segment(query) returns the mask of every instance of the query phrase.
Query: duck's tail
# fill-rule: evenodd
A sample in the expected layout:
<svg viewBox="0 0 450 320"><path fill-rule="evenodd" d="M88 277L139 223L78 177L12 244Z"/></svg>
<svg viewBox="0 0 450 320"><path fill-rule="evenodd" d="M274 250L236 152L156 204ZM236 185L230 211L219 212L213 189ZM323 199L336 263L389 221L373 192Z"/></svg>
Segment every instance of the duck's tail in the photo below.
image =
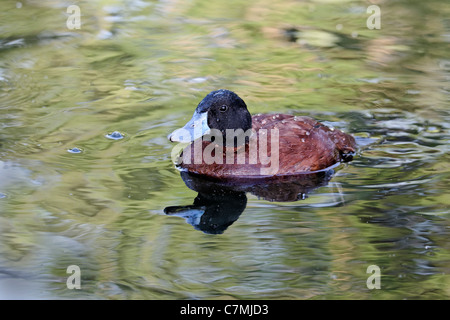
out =
<svg viewBox="0 0 450 320"><path fill-rule="evenodd" d="M332 139L336 145L341 157L342 162L343 161L351 161L356 152L357 148L357 145L354 137L339 130L336 129L329 133Z"/></svg>

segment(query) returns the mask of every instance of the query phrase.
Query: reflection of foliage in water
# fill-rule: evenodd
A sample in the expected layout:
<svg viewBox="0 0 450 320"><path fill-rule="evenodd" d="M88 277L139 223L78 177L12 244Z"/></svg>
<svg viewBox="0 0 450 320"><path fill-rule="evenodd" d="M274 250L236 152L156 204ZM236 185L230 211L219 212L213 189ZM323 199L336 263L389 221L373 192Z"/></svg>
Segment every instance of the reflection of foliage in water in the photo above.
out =
<svg viewBox="0 0 450 320"><path fill-rule="evenodd" d="M35 295L76 295L65 290L65 268L70 264L79 264L84 278L84 293L94 297L149 298L261 297L388 298L448 298L448 217L449 137L448 86L449 66L445 36L447 6L445 1L410 1L382 2L382 30L366 29L366 1L203 1L186 2L118 1L79 1L83 16L81 31L69 31L65 26L65 7L57 1L26 1L19 10L15 1L5 1L0 16L2 31L0 47L0 274L9 279L24 279L39 288ZM171 147L164 137L184 122L205 93L220 87L234 90L245 99L251 112L283 112L312 116L362 137L376 139L351 164L340 169L329 185L297 204L267 203L252 196L241 218L221 236L213 238L191 230L182 220L161 215L163 207L191 201L196 194L186 188L170 162ZM374 264L381 266L383 291L369 292L365 287L367 265ZM126 135L120 142L104 139L105 134L118 130ZM66 152L73 147L83 148L81 155Z"/></svg>

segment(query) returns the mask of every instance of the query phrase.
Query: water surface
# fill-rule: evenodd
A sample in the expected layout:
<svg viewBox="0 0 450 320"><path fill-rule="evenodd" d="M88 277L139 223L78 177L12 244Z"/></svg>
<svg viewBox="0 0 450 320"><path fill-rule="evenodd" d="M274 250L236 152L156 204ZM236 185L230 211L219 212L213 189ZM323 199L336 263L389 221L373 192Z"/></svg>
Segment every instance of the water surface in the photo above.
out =
<svg viewBox="0 0 450 320"><path fill-rule="evenodd" d="M368 1L210 1L145 1L141 0L77 1L82 13L80 30L67 28L67 3L60 1L4 1L0 15L0 298L187 299L450 299L449 198L449 138L450 134L449 83L450 78L448 5L446 1L376 1L383 13L380 31L366 28ZM247 192L235 220L219 234L206 233L187 222L194 221L163 212L168 207L192 205L199 193L189 188L173 165L168 134L189 120L198 102L210 91L225 87L238 93L246 102L252 114L276 112L310 116L356 136L361 148L351 163L338 166L328 181L293 198L286 189L287 202ZM69 290L66 285L69 265L80 266L82 290ZM381 290L367 289L368 266L377 265L381 271Z"/></svg>

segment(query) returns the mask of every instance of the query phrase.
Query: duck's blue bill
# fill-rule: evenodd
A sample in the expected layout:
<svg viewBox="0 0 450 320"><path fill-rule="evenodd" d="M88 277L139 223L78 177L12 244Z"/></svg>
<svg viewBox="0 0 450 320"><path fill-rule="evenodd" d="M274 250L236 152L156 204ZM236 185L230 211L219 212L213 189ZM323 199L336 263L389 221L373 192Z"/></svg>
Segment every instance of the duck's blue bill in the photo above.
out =
<svg viewBox="0 0 450 320"><path fill-rule="evenodd" d="M169 135L168 139L173 142L191 142L211 132L207 122L208 115L207 112L199 113L196 110L191 120L182 128L176 130Z"/></svg>

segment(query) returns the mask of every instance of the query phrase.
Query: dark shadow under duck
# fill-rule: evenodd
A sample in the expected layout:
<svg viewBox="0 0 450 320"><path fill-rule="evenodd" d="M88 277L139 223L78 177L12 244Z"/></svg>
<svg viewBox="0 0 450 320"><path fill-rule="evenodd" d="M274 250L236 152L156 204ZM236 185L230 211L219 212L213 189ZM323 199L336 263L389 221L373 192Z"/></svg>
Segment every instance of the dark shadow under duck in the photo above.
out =
<svg viewBox="0 0 450 320"><path fill-rule="evenodd" d="M176 164L180 169L203 176L221 180L259 178L276 177L321 171L329 168L343 161L350 161L356 150L356 143L354 137L337 129L330 128L309 117L280 114L262 114L251 116L244 101L234 92L222 89L209 93L198 105L191 120L182 128L174 131L169 137L170 141L190 143L183 151Z"/></svg>
<svg viewBox="0 0 450 320"><path fill-rule="evenodd" d="M256 179L248 179L244 182L236 180L220 181L196 174L188 172L181 172L181 176L187 187L198 192L198 196L194 200L192 205L175 206L165 207L164 212L168 215L177 216L185 218L187 223L191 224L194 228L209 234L221 234L232 224L237 220L245 209L247 204L247 198L246 193L250 193L258 197L269 201L286 202L291 202L306 199L308 193L321 186L327 185L335 170L331 169L314 173L285 176L276 179L272 178Z"/></svg>

